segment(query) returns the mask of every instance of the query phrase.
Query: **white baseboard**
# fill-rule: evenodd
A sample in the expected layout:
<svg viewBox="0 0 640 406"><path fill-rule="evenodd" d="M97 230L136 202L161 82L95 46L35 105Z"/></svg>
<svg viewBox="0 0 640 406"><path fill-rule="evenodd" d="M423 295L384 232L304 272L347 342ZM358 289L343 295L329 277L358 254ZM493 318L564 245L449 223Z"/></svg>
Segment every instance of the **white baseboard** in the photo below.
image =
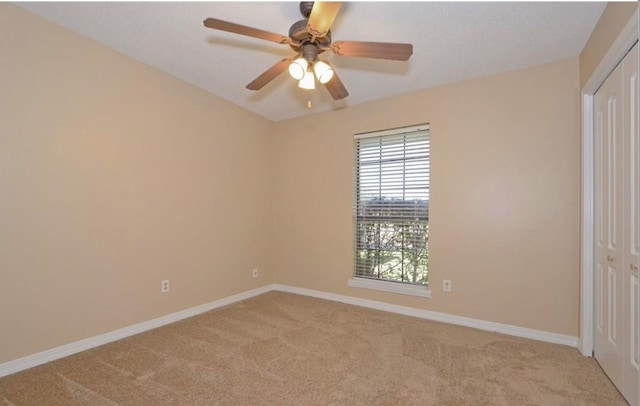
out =
<svg viewBox="0 0 640 406"><path fill-rule="evenodd" d="M218 308L275 290L272 284L263 287L240 293L205 304L187 309L107 333L85 339L11 361L0 364L0 377L15 373L99 346L137 334L156 328Z"/></svg>
<svg viewBox="0 0 640 406"><path fill-rule="evenodd" d="M390 304L382 302L279 284L271 284L211 302L110 332L71 343L18 359L0 364L0 377L8 375L40 365L102 345L156 328L218 308L260 295L274 290L340 302L363 307L457 325L469 327L552 343L576 347L579 340L575 337L526 328L458 316L425 310Z"/></svg>
<svg viewBox="0 0 640 406"><path fill-rule="evenodd" d="M576 337L521 327L487 321L408 307L390 304L382 302L302 288L285 285L275 284L274 289L279 291L303 295L365 307L419 318L474 328L482 330L496 332L508 335L552 343L565 345L577 348L578 338Z"/></svg>

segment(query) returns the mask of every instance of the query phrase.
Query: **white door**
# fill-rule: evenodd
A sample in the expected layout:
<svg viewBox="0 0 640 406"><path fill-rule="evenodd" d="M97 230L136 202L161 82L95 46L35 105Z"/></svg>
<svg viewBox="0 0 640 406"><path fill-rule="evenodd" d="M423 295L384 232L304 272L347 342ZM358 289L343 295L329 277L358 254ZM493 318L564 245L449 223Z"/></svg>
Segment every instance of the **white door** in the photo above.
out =
<svg viewBox="0 0 640 406"><path fill-rule="evenodd" d="M623 216L624 220L623 237L624 242L623 246L624 252L622 264L623 276L625 280L625 303L628 303L623 317L628 321L629 351L623 363L625 382L622 386L622 393L632 405L638 405L639 359L640 346L638 342L640 309L639 302L638 270L640 246L640 232L639 219L640 215L639 196L640 183L639 150L640 139L638 110L639 88L638 64L639 58L637 43L632 50L624 59L623 68L623 99L625 103L623 116L624 128L623 160L624 190Z"/></svg>
<svg viewBox="0 0 640 406"><path fill-rule="evenodd" d="M632 406L638 406L638 272L634 267L638 264L637 245L637 226L630 223L637 220L638 205L637 192L638 155L632 156L633 147L637 148L638 55L637 44L631 53L617 66L594 96L595 181L595 316L594 355L604 370ZM633 174L632 165L636 165ZM635 261L633 254L635 248Z"/></svg>
<svg viewBox="0 0 640 406"><path fill-rule="evenodd" d="M619 245L622 235L621 219L622 185L618 175L622 173L622 134L623 130L622 111L622 63L610 75L594 96L596 161L595 166L595 228L596 244L595 255L596 321L594 355L611 380L618 385L623 382L623 369L622 365L624 341L622 313L623 303L623 279L620 272L622 252Z"/></svg>

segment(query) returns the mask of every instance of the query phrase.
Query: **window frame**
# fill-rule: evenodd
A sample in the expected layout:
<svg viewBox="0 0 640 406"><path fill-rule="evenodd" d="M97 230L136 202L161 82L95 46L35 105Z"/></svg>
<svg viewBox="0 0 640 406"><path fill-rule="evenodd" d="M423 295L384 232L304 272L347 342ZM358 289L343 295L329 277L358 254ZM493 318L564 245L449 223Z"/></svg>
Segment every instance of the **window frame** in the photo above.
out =
<svg viewBox="0 0 640 406"><path fill-rule="evenodd" d="M423 297L431 297L428 280L428 268L427 272L427 283L416 283L358 275L358 219L358 207L361 202L360 197L359 174L362 169L360 161L359 139L372 138L382 139L395 136L426 131L429 152L427 157L428 163L427 182L429 182L431 169L430 168L431 135L429 122L422 124L364 133L355 134L353 140L353 187L352 191L353 207L352 211L353 221L353 245L352 249L353 259L352 276L348 281L348 286L352 287L377 290ZM427 200L426 223L428 228L428 217L429 209L428 205L430 198L428 192L430 183L427 183ZM406 186L403 182L402 190L405 191ZM406 170L403 165L403 178ZM403 155L403 164L407 156Z"/></svg>

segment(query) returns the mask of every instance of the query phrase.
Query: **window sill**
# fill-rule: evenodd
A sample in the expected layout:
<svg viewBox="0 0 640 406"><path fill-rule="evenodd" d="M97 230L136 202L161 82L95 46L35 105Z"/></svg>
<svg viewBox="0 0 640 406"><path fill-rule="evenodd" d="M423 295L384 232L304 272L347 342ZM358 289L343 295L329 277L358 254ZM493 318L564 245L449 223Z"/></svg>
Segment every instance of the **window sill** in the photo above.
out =
<svg viewBox="0 0 640 406"><path fill-rule="evenodd" d="M352 287L376 290L394 293L430 298L431 296L431 292L427 286L420 286L401 283L396 282L376 280L365 278L353 277L348 280L348 286Z"/></svg>

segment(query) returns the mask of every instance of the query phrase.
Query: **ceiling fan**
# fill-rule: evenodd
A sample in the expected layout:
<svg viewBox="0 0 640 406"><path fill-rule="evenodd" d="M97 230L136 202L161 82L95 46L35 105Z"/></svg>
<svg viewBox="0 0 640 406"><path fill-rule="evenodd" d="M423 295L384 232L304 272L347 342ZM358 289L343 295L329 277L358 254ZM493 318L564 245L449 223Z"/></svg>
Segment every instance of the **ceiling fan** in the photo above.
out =
<svg viewBox="0 0 640 406"><path fill-rule="evenodd" d="M403 43L371 42L353 41L332 41L330 28L342 5L338 2L300 2L300 11L305 19L296 22L289 28L289 37L246 26L213 18L204 19L204 26L210 28L252 37L290 46L297 53L296 57L283 59L268 69L245 87L251 90L259 90L278 76L288 68L290 74L294 79L299 80L299 87L306 89L315 89L314 73L319 82L325 86L334 100L339 100L348 96L348 92L333 68L329 63L319 60L318 55L329 50L338 56L373 58L390 60L407 61L413 53L413 44Z"/></svg>

